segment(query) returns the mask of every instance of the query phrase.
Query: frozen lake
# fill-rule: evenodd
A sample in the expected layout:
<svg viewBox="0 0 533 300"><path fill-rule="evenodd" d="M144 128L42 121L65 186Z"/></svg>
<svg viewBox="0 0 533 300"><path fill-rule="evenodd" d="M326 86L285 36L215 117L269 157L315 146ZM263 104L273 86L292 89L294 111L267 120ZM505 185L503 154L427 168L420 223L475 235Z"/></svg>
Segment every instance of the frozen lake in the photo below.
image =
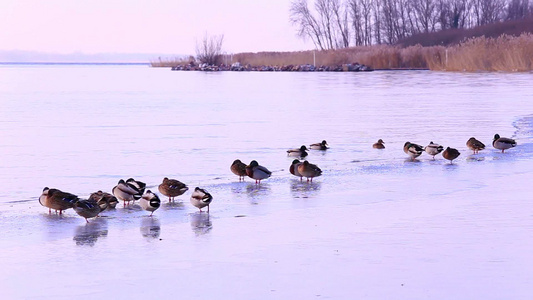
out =
<svg viewBox="0 0 533 300"><path fill-rule="evenodd" d="M134 298L142 297L199 299L208 298L243 299L530 299L533 276L533 208L530 184L533 171L533 74L468 74L410 71L355 73L231 73L174 72L140 66L72 65L0 66L0 223L3 229L0 239L0 286L8 299L93 299L97 297ZM122 177L142 180L155 192L164 177L179 179L191 188L177 204L166 203L150 217L136 205L105 212L88 224L71 209L59 217L37 203L43 187L57 188L85 197L98 190L110 191ZM306 184L287 172L292 160L284 151L326 139L332 149L310 152L306 159L322 168L323 175ZM401 148L406 141L426 145L431 141L458 149L462 153L452 166L439 155L433 161L427 153L411 163ZM256 160L274 173L258 186L249 178L242 182L228 170L234 159ZM188 201L194 186L206 188L214 197L209 214L199 213ZM516 139L518 146L502 154L490 145L495 133ZM487 148L474 156L465 144L472 135L486 144ZM385 150L371 149L379 137L385 141Z"/></svg>

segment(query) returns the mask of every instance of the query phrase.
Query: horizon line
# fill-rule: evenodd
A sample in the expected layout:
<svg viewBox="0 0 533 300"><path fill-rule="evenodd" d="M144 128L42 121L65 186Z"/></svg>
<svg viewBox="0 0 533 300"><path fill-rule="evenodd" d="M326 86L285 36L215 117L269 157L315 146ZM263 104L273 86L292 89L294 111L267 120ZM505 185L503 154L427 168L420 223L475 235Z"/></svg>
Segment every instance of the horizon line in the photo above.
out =
<svg viewBox="0 0 533 300"><path fill-rule="evenodd" d="M17 62L4 62L0 61L0 65L55 65L149 65L152 63L148 62L86 62L82 61L76 62L44 62L40 61L32 62L23 62L25 61Z"/></svg>

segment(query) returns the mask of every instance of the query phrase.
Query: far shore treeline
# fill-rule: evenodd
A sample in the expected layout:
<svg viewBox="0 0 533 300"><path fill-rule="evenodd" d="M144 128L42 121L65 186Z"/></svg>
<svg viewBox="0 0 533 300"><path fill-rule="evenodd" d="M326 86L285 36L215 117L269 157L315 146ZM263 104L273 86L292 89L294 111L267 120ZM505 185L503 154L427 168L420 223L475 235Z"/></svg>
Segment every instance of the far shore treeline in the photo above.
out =
<svg viewBox="0 0 533 300"><path fill-rule="evenodd" d="M263 66L311 65L332 67L358 63L377 70L382 69L426 69L442 71L465 71L469 72L484 71L525 72L533 70L533 18L490 24L467 29L451 29L430 33L417 34L392 44L386 44L350 47L335 49L315 50L288 52L265 52L226 54L221 51L223 37L218 37L219 46L216 61L217 65L230 65L237 62L242 65ZM197 56L181 57L162 59L150 62L153 67L173 67L192 63L204 63L197 51ZM203 45L208 47L210 40L206 36Z"/></svg>

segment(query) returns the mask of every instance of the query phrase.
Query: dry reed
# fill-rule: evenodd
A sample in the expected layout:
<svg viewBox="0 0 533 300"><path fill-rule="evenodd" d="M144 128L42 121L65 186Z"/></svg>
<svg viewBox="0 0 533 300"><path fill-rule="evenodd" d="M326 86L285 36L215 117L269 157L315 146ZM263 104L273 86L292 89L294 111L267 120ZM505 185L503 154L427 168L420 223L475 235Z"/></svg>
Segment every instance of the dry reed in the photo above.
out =
<svg viewBox="0 0 533 300"><path fill-rule="evenodd" d="M529 33L525 33L517 37L503 35L497 38L492 38L478 37L469 39L455 46L445 48L441 47L436 55L432 57L428 57L428 65L431 70L462 71L471 72L486 71L493 72L497 71L510 72L522 72L531 71L533 66L533 35Z"/></svg>
<svg viewBox="0 0 533 300"><path fill-rule="evenodd" d="M453 46L436 46L424 47L417 45L403 48L399 46L381 45L320 51L276 52L242 53L231 55L224 55L222 60L228 65L238 61L241 65L262 66L281 66L310 64L317 66L339 66L347 64L359 63L377 69L421 69L474 72L479 71L496 71L519 72L532 71L533 67L533 35L529 33L524 33L519 36L511 36L503 35L497 38L475 37ZM191 56L172 59L161 59L151 62L153 67L171 67L187 64L195 58Z"/></svg>

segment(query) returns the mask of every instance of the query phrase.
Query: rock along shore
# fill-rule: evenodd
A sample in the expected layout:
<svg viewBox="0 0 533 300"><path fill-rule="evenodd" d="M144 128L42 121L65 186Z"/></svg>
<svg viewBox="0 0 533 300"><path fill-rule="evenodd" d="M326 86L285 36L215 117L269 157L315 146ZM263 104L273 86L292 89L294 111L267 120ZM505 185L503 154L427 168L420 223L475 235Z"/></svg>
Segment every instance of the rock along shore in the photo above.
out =
<svg viewBox="0 0 533 300"><path fill-rule="evenodd" d="M374 71L374 69L368 66L359 63L330 66L316 66L309 64L297 65L267 66L261 65L263 66L242 65L239 63L234 63L231 65L218 65L196 64L192 62L188 64L176 65L170 69L174 71L266 71L264 72L273 71L307 72L351 72L370 71Z"/></svg>

